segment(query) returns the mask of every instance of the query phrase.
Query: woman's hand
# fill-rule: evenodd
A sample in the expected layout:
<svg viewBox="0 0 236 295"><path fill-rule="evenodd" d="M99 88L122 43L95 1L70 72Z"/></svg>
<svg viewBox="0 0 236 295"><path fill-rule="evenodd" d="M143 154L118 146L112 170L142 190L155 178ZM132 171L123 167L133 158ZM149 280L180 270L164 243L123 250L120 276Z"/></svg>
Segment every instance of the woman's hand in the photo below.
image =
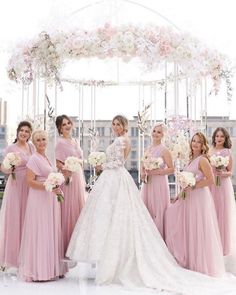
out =
<svg viewBox="0 0 236 295"><path fill-rule="evenodd" d="M72 176L72 172L68 170L64 169L64 166L61 171L64 177L66 178L70 178Z"/></svg>
<svg viewBox="0 0 236 295"><path fill-rule="evenodd" d="M95 167L96 172L100 172L104 169L102 169L102 165L99 165Z"/></svg>
<svg viewBox="0 0 236 295"><path fill-rule="evenodd" d="M146 170L145 171L148 176L155 175L163 175L163 169L162 169L158 168L160 169Z"/></svg>
<svg viewBox="0 0 236 295"><path fill-rule="evenodd" d="M53 188L52 192L58 195L59 194L63 194L63 193L60 187L57 187Z"/></svg>

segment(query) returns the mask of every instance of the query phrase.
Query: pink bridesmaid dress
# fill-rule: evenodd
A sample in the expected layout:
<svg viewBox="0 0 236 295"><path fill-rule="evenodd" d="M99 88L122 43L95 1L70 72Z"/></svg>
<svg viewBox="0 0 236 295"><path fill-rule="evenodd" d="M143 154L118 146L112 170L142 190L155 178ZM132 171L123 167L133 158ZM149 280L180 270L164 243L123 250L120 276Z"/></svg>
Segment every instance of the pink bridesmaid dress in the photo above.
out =
<svg viewBox="0 0 236 295"><path fill-rule="evenodd" d="M185 200L180 198L167 209L165 217L165 241L170 251L182 267L212 276L221 276L225 271L222 247L214 203L209 187L203 187L188 192ZM194 173L197 181L201 180L204 176L202 172L199 169L199 162L201 155L189 163L184 170Z"/></svg>
<svg viewBox="0 0 236 295"><path fill-rule="evenodd" d="M164 239L164 214L170 202L169 194L169 190L168 179L167 175L152 175L148 177L148 183L143 185L141 191L141 195L144 202L151 216L159 231ZM165 148L162 144L161 144L153 148L149 148L147 152L150 153L151 156L156 158L161 157ZM163 168L165 167L165 163L163 163Z"/></svg>
<svg viewBox="0 0 236 295"><path fill-rule="evenodd" d="M65 252L66 252L71 236L78 218L82 209L84 205L85 199L85 181L82 166L80 170L81 171L72 173L71 182L67 185L64 184L62 188L64 195L64 201L61 205L62 231L63 235L64 247ZM67 157L72 156L82 159L82 151L77 142L73 143L65 138L59 137L56 147L56 159L64 164Z"/></svg>
<svg viewBox="0 0 236 295"><path fill-rule="evenodd" d="M234 231L236 234L236 229L234 220L236 212L235 209L235 204L234 193L232 183L230 177L221 177L220 180L221 183L220 186L212 185L210 189L212 194L215 205L216 211L219 227L224 255L230 255L234 249L233 250L233 246L236 246L234 241L232 237L234 236ZM230 156L231 154L230 149L225 148L220 151L213 151L212 154L224 156Z"/></svg>
<svg viewBox="0 0 236 295"><path fill-rule="evenodd" d="M25 220L23 230L21 246L19 256L19 277L25 281L47 281L63 276L66 271L65 263L62 261L64 252L61 229L61 218L60 205L55 194L44 190L35 189L31 187L29 189L28 201L25 216ZM36 181L44 182L49 174L54 170L46 158L36 152L30 158L28 162L27 167L33 171L36 176Z"/></svg>
<svg viewBox="0 0 236 295"><path fill-rule="evenodd" d="M11 152L16 153L20 156L21 160L20 165L15 168L16 179L14 180L10 174L5 188L4 194L3 201L0 213L0 266L9 267L18 267L18 258L22 233L23 223L24 223L25 213L28 196L28 186L26 180L26 165L30 156L31 155L23 150L15 143L8 146L5 152L5 155ZM29 143L30 152L33 153L34 151L34 146ZM3 166L2 168L2 172L7 172Z"/></svg>

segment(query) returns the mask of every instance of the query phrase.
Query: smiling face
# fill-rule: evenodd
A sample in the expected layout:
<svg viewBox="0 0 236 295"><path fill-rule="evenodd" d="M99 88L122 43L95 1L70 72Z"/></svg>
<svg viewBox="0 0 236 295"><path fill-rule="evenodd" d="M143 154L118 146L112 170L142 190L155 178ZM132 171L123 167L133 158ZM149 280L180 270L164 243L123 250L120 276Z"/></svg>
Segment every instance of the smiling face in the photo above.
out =
<svg viewBox="0 0 236 295"><path fill-rule="evenodd" d="M114 119L112 123L112 127L113 131L114 132L116 136L120 136L124 134L125 133L125 129L121 122L119 120L115 119Z"/></svg>
<svg viewBox="0 0 236 295"><path fill-rule="evenodd" d="M202 148L203 144L201 139L198 135L194 135L196 136L193 136L191 143L191 147L193 154L200 154L202 152Z"/></svg>
<svg viewBox="0 0 236 295"><path fill-rule="evenodd" d="M61 134L65 137L66 137L70 136L72 129L72 125L71 121L65 118L62 121L62 123L60 129Z"/></svg>
<svg viewBox="0 0 236 295"><path fill-rule="evenodd" d="M160 142L164 134L163 135L163 130L162 126L159 125L159 126L154 127L152 131L152 135L151 133L153 141Z"/></svg>
<svg viewBox="0 0 236 295"><path fill-rule="evenodd" d="M31 135L31 129L27 126L22 126L19 131L17 135L17 140L23 143L27 142L29 139Z"/></svg>
<svg viewBox="0 0 236 295"><path fill-rule="evenodd" d="M45 151L47 146L47 136L46 132L42 131L38 131L40 132L36 132L33 136L33 142L37 151L38 152L42 154L46 152Z"/></svg>
<svg viewBox="0 0 236 295"><path fill-rule="evenodd" d="M226 139L224 134L220 129L218 132L217 130L214 140L216 147L223 147Z"/></svg>

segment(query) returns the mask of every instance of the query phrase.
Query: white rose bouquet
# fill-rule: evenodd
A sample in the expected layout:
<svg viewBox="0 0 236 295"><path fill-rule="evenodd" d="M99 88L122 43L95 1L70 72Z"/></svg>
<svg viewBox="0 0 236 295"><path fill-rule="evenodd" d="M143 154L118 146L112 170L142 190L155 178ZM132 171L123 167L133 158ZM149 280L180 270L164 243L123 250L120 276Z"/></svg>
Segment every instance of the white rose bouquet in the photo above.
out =
<svg viewBox="0 0 236 295"><path fill-rule="evenodd" d="M144 168L146 169L144 170L149 170L160 169L162 164L164 163L162 158L161 157L155 158L156 157L151 157L150 155L146 153L143 158L142 160ZM148 181L148 175L146 174L145 178L144 183L147 183Z"/></svg>
<svg viewBox="0 0 236 295"><path fill-rule="evenodd" d="M44 184L46 191L50 191L51 193L54 189L58 188L64 183L65 179L62 173L58 172L51 172L48 176ZM64 201L64 197L62 192L57 194L57 198L58 202L60 202Z"/></svg>
<svg viewBox="0 0 236 295"><path fill-rule="evenodd" d="M103 152L91 152L91 153L88 158L88 163L94 167L104 164L106 161L106 154Z"/></svg>
<svg viewBox="0 0 236 295"><path fill-rule="evenodd" d="M73 156L69 156L71 157L67 157L64 164L64 169L67 170L71 172L78 172L81 168L83 164L83 160ZM67 185L71 182L71 178L69 177L68 177L65 182L66 186Z"/></svg>
<svg viewBox="0 0 236 295"><path fill-rule="evenodd" d="M15 172L14 172L16 167L20 165L21 161L21 160L20 156L16 153L11 152L7 154L4 159L2 163L2 164L4 168L9 170L10 168L12 172L11 173L13 179L15 180L16 178Z"/></svg>
<svg viewBox="0 0 236 295"><path fill-rule="evenodd" d="M183 191L181 192L181 196L184 200L186 197L186 192L183 190L189 186L190 187L194 187L196 183L196 179L193 173L191 172L186 171L182 171L182 172L177 173L177 181Z"/></svg>
<svg viewBox="0 0 236 295"><path fill-rule="evenodd" d="M212 155L210 158L210 162L212 166L216 168L216 170L222 170L226 168L228 166L229 162L229 156L224 156L226 157L219 155ZM221 185L220 176L217 175L216 178L216 186L220 186Z"/></svg>

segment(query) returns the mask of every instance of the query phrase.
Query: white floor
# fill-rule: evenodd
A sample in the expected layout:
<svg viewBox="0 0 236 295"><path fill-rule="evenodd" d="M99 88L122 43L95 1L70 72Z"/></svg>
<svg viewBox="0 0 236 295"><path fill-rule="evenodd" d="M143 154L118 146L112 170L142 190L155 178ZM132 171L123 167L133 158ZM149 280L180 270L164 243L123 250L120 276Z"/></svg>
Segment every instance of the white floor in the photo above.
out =
<svg viewBox="0 0 236 295"><path fill-rule="evenodd" d="M17 279L16 275L8 272L0 272L0 294L3 295L73 295L139 295L152 295L158 293L150 289L128 290L120 286L96 286L93 277L94 277L94 273L84 265L80 264L74 268L69 271L65 278L50 282L28 283L20 281ZM165 292L161 292L161 295L166 295L171 293ZM88 279L89 276L92 279Z"/></svg>

